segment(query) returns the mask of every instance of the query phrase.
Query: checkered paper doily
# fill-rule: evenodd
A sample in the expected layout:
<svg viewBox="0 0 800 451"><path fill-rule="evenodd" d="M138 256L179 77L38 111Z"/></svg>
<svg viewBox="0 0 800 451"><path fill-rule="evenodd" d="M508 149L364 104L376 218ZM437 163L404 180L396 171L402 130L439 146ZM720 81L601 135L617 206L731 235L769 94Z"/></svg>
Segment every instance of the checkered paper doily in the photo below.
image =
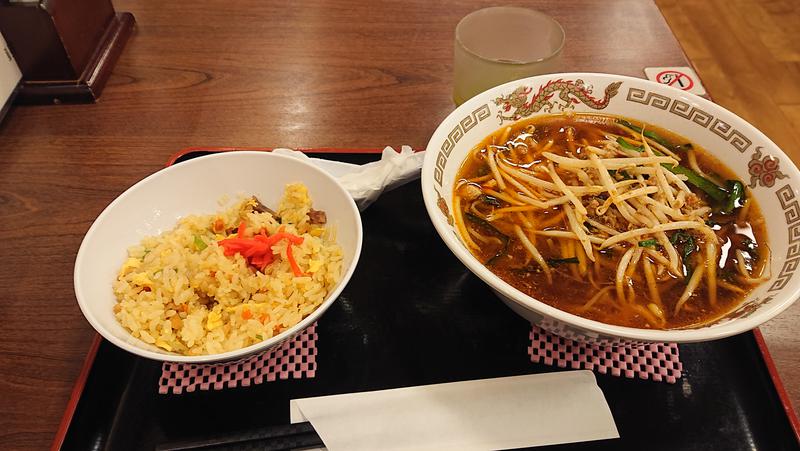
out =
<svg viewBox="0 0 800 451"><path fill-rule="evenodd" d="M198 390L218 390L240 386L244 387L278 379L314 378L316 370L317 341L316 322L278 347L240 360L215 364L189 364L165 362L162 366L162 373L159 381L158 390L160 394L191 392Z"/></svg>
<svg viewBox="0 0 800 451"><path fill-rule="evenodd" d="M600 345L590 344L558 336L533 325L530 333L531 345L528 350L532 362L558 366L564 368L593 370L603 374L633 378L649 379L674 383L682 376L682 364L679 358L679 352L677 343L635 343L619 345Z"/></svg>

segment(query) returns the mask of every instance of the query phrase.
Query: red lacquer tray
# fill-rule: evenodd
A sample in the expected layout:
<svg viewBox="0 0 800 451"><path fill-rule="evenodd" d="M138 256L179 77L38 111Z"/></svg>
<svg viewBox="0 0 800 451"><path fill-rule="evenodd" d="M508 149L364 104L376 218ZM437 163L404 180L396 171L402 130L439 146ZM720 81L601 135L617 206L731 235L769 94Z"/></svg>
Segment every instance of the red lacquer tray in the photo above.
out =
<svg viewBox="0 0 800 451"><path fill-rule="evenodd" d="M288 424L288 401L295 398L512 375L560 371L550 366L531 363L527 353L530 325L501 304L487 287L458 262L434 232L425 211L419 185L413 183L385 194L361 215L364 223L364 245L358 269L339 299L319 321L317 371L313 379L278 381L226 390L166 395L157 394L161 364L134 356L95 336L51 449L156 449L172 443L245 434L260 427ZM597 381L608 401L621 435L621 439L570 445L570 449L657 449L760 450L797 449L800 442L800 426L759 330L717 341L679 345L684 375L675 385L597 374ZM376 160L381 149L302 148L314 157L357 163ZM169 159L168 165L216 152L243 150L269 151L264 148L194 147L182 150ZM560 446L536 449L564 449Z"/></svg>

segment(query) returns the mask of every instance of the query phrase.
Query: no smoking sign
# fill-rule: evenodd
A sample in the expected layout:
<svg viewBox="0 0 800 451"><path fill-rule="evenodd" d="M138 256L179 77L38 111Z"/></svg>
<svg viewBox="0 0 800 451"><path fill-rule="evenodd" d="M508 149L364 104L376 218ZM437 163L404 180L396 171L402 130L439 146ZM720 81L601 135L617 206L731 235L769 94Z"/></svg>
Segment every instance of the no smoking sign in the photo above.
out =
<svg viewBox="0 0 800 451"><path fill-rule="evenodd" d="M655 68L645 68L645 73L648 79L652 80L671 87L698 95L704 96L706 92L697 75L690 67L657 67Z"/></svg>
<svg viewBox="0 0 800 451"><path fill-rule="evenodd" d="M656 79L659 83L668 85L688 92L694 85L694 81L686 74L682 72L673 70L666 70L668 71L663 71L656 75Z"/></svg>

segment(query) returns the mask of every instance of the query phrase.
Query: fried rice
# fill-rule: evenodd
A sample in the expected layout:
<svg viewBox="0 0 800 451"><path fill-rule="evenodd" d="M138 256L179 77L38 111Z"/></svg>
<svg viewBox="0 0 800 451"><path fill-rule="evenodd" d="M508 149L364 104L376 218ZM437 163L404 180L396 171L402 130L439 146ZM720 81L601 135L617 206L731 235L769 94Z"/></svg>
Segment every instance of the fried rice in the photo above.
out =
<svg viewBox="0 0 800 451"><path fill-rule="evenodd" d="M114 308L116 318L133 336L169 352L184 355L215 354L242 348L272 337L296 324L319 307L341 278L343 259L342 250L336 243L335 231L329 224L319 223L320 212L313 210L307 188L301 183L288 184L276 212L263 207L255 198L241 199L233 206L215 214L182 218L174 229L146 239L128 250L129 257L120 270L112 289L118 301ZM268 264L253 264L254 258L243 256L247 251L232 252L226 243L251 240L255 242L256 235L276 238L282 234L296 238L276 241L267 256Z"/></svg>

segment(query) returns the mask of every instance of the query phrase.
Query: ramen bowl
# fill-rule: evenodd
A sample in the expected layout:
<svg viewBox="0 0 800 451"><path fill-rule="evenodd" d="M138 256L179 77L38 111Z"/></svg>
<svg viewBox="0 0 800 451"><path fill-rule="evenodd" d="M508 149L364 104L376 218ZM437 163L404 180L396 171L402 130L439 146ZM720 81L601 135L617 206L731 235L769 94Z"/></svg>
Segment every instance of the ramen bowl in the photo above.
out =
<svg viewBox="0 0 800 451"><path fill-rule="evenodd" d="M78 304L89 323L106 339L115 345L138 356L161 361L199 363L231 360L267 350L279 345L318 320L337 298L352 275L359 259L362 241L362 226L359 212L351 196L331 175L309 162L288 156L261 152L224 152L183 162L161 170L138 182L119 196L99 215L86 234L77 255L74 272L74 286ZM328 226L336 228L336 240L342 251L341 275L338 283L330 289L320 305L297 323L272 337L243 348L215 354L190 356L172 353L136 338L118 322L113 310L117 302L112 286L128 254L129 247L140 243L142 239L175 228L179 219L191 215L211 215L221 210L220 202L227 197L231 202L240 196L255 196L267 206L277 206L287 184L299 182L306 186L314 208L326 212ZM210 313L209 320L202 325L210 327Z"/></svg>
<svg viewBox="0 0 800 451"><path fill-rule="evenodd" d="M486 91L465 102L442 121L429 142L423 166L421 184L427 211L442 240L464 265L487 284L514 311L540 327L565 337L597 343L612 343L624 341L663 342L691 342L713 340L750 330L785 310L800 295L800 275L796 274L800 265L800 203L798 199L800 173L789 158L761 132L733 113L707 100L671 87L641 79L609 74L564 73L538 76L513 81ZM748 192L755 198L765 219L768 244L771 250L770 277L750 292L736 308L713 321L677 329L660 330L619 326L581 317L556 308L520 291L487 269L465 246L454 225L453 212L453 191L459 169L470 151L491 133L516 121L569 112L621 116L668 130L704 148L709 154L725 164L748 188Z"/></svg>

